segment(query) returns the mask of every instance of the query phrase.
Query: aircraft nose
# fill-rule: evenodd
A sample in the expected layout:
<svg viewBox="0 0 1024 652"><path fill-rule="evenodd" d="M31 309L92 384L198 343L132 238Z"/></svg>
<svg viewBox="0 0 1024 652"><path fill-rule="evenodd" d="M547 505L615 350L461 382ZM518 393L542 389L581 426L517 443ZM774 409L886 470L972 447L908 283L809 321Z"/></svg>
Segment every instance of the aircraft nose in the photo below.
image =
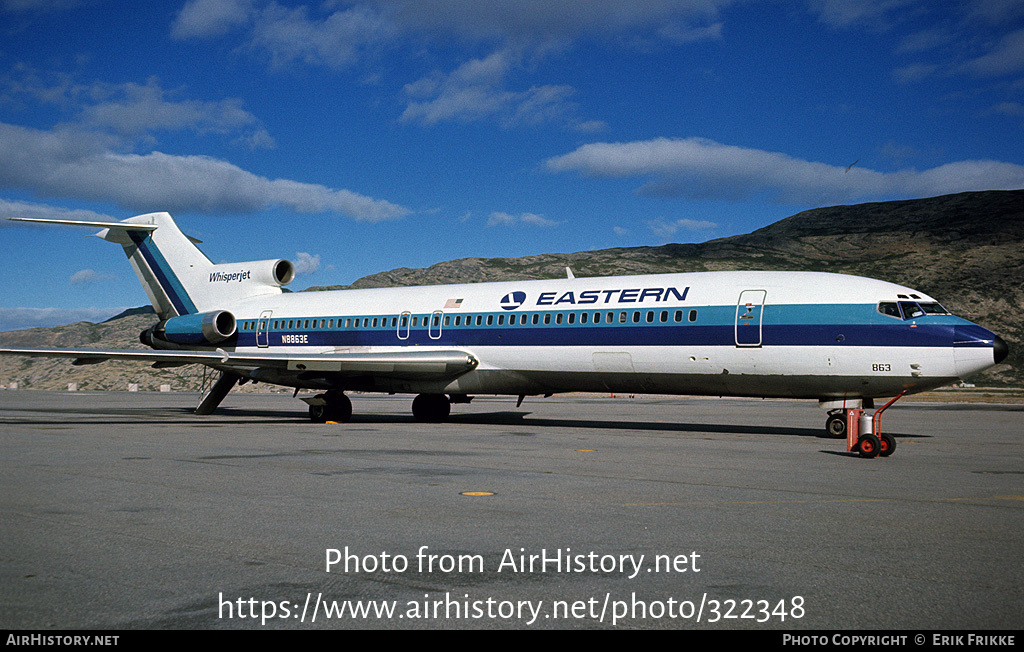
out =
<svg viewBox="0 0 1024 652"><path fill-rule="evenodd" d="M1000 336L995 336L994 340L993 351L995 365L1001 363L1008 355L1008 346L1004 340Z"/></svg>
<svg viewBox="0 0 1024 652"><path fill-rule="evenodd" d="M1007 357L1008 350L1006 343L992 332L975 324L960 324L953 327L953 349L956 373L962 378L991 367Z"/></svg>

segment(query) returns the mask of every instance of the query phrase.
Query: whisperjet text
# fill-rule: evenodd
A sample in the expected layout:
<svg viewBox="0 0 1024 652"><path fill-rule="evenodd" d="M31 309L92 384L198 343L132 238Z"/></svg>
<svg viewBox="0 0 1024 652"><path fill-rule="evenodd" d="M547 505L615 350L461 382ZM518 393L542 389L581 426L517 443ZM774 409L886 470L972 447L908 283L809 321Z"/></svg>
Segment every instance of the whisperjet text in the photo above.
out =
<svg viewBox="0 0 1024 652"><path fill-rule="evenodd" d="M251 278L251 270L244 270L232 273L214 272L210 274L209 281L210 283L221 282L243 281Z"/></svg>
<svg viewBox="0 0 1024 652"><path fill-rule="evenodd" d="M636 288L581 291L577 293L570 291L565 292L560 295L556 292L546 292L539 294L535 305L554 305L567 304L574 305L624 303L643 303L649 299L655 302L661 302L673 300L684 301L690 287L685 287L681 292L675 287L656 287L652 288Z"/></svg>

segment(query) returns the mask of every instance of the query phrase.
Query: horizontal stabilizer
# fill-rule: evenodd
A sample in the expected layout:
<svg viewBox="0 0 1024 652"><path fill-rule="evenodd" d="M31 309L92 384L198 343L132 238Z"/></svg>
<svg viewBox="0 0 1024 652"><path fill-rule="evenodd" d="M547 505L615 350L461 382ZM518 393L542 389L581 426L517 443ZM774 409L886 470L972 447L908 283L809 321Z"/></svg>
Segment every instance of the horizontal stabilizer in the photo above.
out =
<svg viewBox="0 0 1024 652"><path fill-rule="evenodd" d="M36 223L43 223L90 227L99 228L118 229L128 231L138 231L151 232L156 230L158 226L154 224L142 224L119 222L91 221L71 220L40 218L8 218L9 220L14 221Z"/></svg>

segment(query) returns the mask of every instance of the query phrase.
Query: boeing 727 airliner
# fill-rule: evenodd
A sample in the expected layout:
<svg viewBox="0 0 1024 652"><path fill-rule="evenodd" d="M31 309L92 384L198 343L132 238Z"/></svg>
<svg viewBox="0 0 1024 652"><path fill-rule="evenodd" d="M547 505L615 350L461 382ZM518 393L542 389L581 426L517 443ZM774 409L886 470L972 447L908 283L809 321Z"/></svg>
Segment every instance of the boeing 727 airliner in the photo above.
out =
<svg viewBox="0 0 1024 652"><path fill-rule="evenodd" d="M935 299L909 288L882 281L846 275L808 272L710 272L566 279L298 293L281 290L294 277L294 266L285 259L214 265L165 213L153 213L111 223L23 218L19 221L100 227L99 237L123 246L161 321L141 333L140 341L154 350L116 350L17 348L0 349L4 354L67 357L82 365L112 359L149 361L158 367L199 363L221 371L220 378L202 399L195 413L210 414L237 383L257 381L323 392L305 399L313 421L348 421L353 409L345 391L415 394L411 409L416 420L444 421L454 403L468 402L473 395L549 395L563 391L800 398L815 399L830 413L825 426L836 437L845 434L850 410L873 407L873 400L940 387L1001 362L1008 354L1007 343L990 331L949 313ZM892 453L896 441L866 434L858 448L863 456Z"/></svg>

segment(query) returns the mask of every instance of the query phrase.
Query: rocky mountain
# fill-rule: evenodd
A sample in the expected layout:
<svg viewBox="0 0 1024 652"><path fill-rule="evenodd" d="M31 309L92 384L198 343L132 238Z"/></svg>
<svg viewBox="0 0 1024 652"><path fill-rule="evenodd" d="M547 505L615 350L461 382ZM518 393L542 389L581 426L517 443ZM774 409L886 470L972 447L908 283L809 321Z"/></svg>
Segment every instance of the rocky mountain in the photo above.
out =
<svg viewBox="0 0 1024 652"><path fill-rule="evenodd" d="M621 248L565 254L543 254L518 258L468 258L440 263L425 269L401 268L365 277L349 286L309 288L315 290L534 279L564 277L566 265L579 277L629 274L750 269L828 271L873 277L906 285L935 297L953 312L999 333L1011 345L1008 361L974 379L975 384L1024 386L1024 203L1024 190L964 193L917 200L860 204L808 210L748 234L696 244L671 244L658 247ZM23 387L64 388L74 374L81 388L123 388L127 378L136 378L140 389L155 389L160 383L171 383L175 389L190 389L202 381L202 370L156 370L115 362L70 369L68 361L7 359L1 381L18 380ZM152 316L134 315L96 325L83 323L55 328L0 333L0 344L17 345L139 347L137 333L153 322ZM154 380L139 380L153 374Z"/></svg>

